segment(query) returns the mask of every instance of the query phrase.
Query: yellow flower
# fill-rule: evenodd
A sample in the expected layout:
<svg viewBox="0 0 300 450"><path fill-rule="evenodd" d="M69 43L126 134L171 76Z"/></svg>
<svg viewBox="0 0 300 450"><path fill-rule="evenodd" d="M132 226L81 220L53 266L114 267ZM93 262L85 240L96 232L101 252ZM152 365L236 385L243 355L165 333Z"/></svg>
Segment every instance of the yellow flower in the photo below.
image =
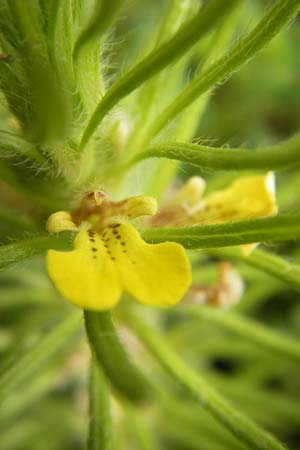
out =
<svg viewBox="0 0 300 450"><path fill-rule="evenodd" d="M268 216L276 214L278 209L276 203L274 174L270 172L264 175L248 176L237 178L228 188L216 191L201 199L205 188L205 183L203 179L195 176L189 179L177 193L173 196L172 200L160 209L150 220L151 226L161 226L166 225L181 226L185 226L205 224L213 224L251 219ZM256 244L249 244L242 246L243 250L247 253L252 250Z"/></svg>
<svg viewBox="0 0 300 450"><path fill-rule="evenodd" d="M150 215L156 212L156 201L149 197L135 197L119 202L110 202L93 193L89 193L84 196L79 206L74 212L70 213L63 211L52 214L48 220L47 227L49 232L59 232L65 230L79 230L74 242L74 251L64 252L49 250L47 256L47 267L50 277L61 294L74 305L85 309L104 310L114 307L120 299L122 292L126 292L145 305L164 307L174 305L180 301L186 292L191 282L191 271L189 261L183 247L176 243L168 242L153 245L145 243L137 230L128 220L143 215Z"/></svg>

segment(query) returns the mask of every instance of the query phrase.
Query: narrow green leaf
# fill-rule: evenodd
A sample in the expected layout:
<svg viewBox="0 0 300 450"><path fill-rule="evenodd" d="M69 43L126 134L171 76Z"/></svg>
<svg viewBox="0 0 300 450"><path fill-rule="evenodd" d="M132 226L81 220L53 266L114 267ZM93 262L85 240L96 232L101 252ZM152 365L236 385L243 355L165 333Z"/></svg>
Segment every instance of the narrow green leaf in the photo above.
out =
<svg viewBox="0 0 300 450"><path fill-rule="evenodd" d="M185 314L213 324L238 335L257 344L262 348L265 348L275 354L287 359L291 359L300 362L300 344L295 340L287 336L278 334L265 326L256 321L231 312L218 310L214 308L202 306L198 306L196 307L183 307L179 309L174 309L170 312L177 314Z"/></svg>
<svg viewBox="0 0 300 450"><path fill-rule="evenodd" d="M28 86L26 77L23 71L19 53L16 48L19 43L20 37L16 29L10 9L8 0L1 0L0 9L0 27L1 31L0 36L0 40L1 54L7 55L6 59L0 58L0 86L8 104L10 110L22 124L26 123L26 118L28 110Z"/></svg>
<svg viewBox="0 0 300 450"><path fill-rule="evenodd" d="M89 385L89 427L87 445L87 450L112 450L112 425L109 386L101 369L95 360L92 360L91 367Z"/></svg>
<svg viewBox="0 0 300 450"><path fill-rule="evenodd" d="M300 155L300 132L289 139L270 147L258 148L252 150L241 148L219 148L211 147L195 144L171 143L157 144L138 154L128 163L129 167L142 160L149 158L157 157L177 160L200 167L202 169L210 169L215 171L230 170L250 170L254 169L265 170L277 170L292 166L299 165Z"/></svg>
<svg viewBox="0 0 300 450"><path fill-rule="evenodd" d="M188 392L222 424L234 435L251 449L256 450L284 450L284 446L229 404L200 374L189 367L185 363L172 349L158 331L145 324L140 316L135 315L127 310L125 317L126 321L150 351L173 377L176 381L184 386Z"/></svg>
<svg viewBox="0 0 300 450"><path fill-rule="evenodd" d="M85 117L88 117L95 108L99 100L103 95L106 89L104 78L102 65L102 59L101 55L103 52L101 47L103 34L107 31L114 20L116 15L124 3L124 0L97 0L90 13L90 19L80 35L75 45L73 56L77 88L81 98L81 101L85 108ZM79 120L82 124L82 115ZM89 70L85 70L88 66Z"/></svg>
<svg viewBox="0 0 300 450"><path fill-rule="evenodd" d="M56 70L60 77L61 81L65 86L65 89L75 89L75 83L73 75L73 60L72 56L74 43L73 40L73 8L74 6L72 0L53 0L47 3L48 11L43 14L48 17L47 30L49 46L52 62Z"/></svg>
<svg viewBox="0 0 300 450"><path fill-rule="evenodd" d="M279 256L270 253L264 250L258 249L252 251L250 255L245 255L240 249L232 248L228 249L210 249L209 253L220 258L243 262L255 268L265 272L273 276L278 280L280 280L296 290L300 290L300 266Z"/></svg>
<svg viewBox="0 0 300 450"><path fill-rule="evenodd" d="M146 241L153 242L175 241L181 244L188 249L222 247L233 246L266 241L271 242L285 241L300 238L300 216L279 216L243 221L225 223L213 225L199 225L188 227L158 228L148 228L142 232L143 237Z"/></svg>
<svg viewBox="0 0 300 450"><path fill-rule="evenodd" d="M218 25L220 21L228 12L232 10L232 4L240 0L213 0L205 4L205 5L194 18L180 28L177 34L160 47L151 52L148 56L134 67L126 74L116 82L114 86L104 96L96 108L92 116L84 133L79 148L83 149L92 135L96 130L104 116L123 98L125 97L147 80L151 78L171 63L183 55L210 30Z"/></svg>
<svg viewBox="0 0 300 450"><path fill-rule="evenodd" d="M24 72L28 81L29 89L27 93L27 99L29 95L31 104L27 112L27 126L31 130L24 130L32 137L46 143L64 139L66 135L67 128L69 124L70 114L68 107L68 94L64 89L50 61L48 53L48 44L43 26L43 15L38 0L31 0L29 3L22 0L10 0L9 5L16 28L21 39L19 54Z"/></svg>
<svg viewBox="0 0 300 450"><path fill-rule="evenodd" d="M70 236L69 232L56 235L50 235L38 236L31 238L26 239L11 244L0 246L0 271L9 267L10 266L44 252L51 248L56 249L65 249L69 247L68 239Z"/></svg>
<svg viewBox="0 0 300 450"><path fill-rule="evenodd" d="M296 14L300 7L300 0L278 0L272 8L268 11L255 28L242 39L237 42L234 47L223 56L218 59L209 67L191 82L165 110L160 115L151 128L151 134L156 135L167 123L175 118L180 112L210 89L216 84L221 82L230 76L262 49L283 29Z"/></svg>
<svg viewBox="0 0 300 450"><path fill-rule="evenodd" d="M29 377L51 358L58 351L62 348L66 341L70 339L79 329L81 324L78 312L72 314L44 335L39 341L37 345L35 345L29 350L10 367L0 375L0 402L2 402L5 397L9 395L14 388Z"/></svg>
<svg viewBox="0 0 300 450"><path fill-rule="evenodd" d="M145 400L148 395L149 386L147 381L135 365L132 364L126 351L121 342L114 324L112 316L109 311L99 312L85 310L84 312L86 331L91 348L99 364L103 369L108 378L111 382L122 394L135 401Z"/></svg>
<svg viewBox="0 0 300 450"><path fill-rule="evenodd" d="M117 13L123 4L124 4L125 0L97 0L93 12L92 12L90 21L85 29L83 30L76 43L74 51L74 58L76 59L78 53L83 46L89 42L95 41L99 42L102 36L108 29L112 23Z"/></svg>

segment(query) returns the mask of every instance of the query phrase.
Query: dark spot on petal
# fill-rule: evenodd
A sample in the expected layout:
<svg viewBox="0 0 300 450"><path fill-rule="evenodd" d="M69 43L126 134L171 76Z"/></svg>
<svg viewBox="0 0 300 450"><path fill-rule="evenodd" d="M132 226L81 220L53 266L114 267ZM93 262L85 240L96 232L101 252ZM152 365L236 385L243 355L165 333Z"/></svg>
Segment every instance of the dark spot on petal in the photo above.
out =
<svg viewBox="0 0 300 450"><path fill-rule="evenodd" d="M93 238L88 239L91 241L89 242L95 242L95 239Z"/></svg>
<svg viewBox="0 0 300 450"><path fill-rule="evenodd" d="M113 233L115 236L118 235L118 231L115 229L113 229Z"/></svg>
<svg viewBox="0 0 300 450"><path fill-rule="evenodd" d="M121 243L122 246L125 246L126 244L123 240Z"/></svg>
<svg viewBox="0 0 300 450"><path fill-rule="evenodd" d="M91 250L94 252L97 252L97 248L94 247L93 246Z"/></svg>
<svg viewBox="0 0 300 450"><path fill-rule="evenodd" d="M127 253L127 251L126 250L122 250L123 253Z"/></svg>
<svg viewBox="0 0 300 450"><path fill-rule="evenodd" d="M117 234L116 239L121 239L121 237L122 236L118 235Z"/></svg>
<svg viewBox="0 0 300 450"><path fill-rule="evenodd" d="M103 245L105 246L103 247L108 248L108 245L106 244Z"/></svg>
<svg viewBox="0 0 300 450"><path fill-rule="evenodd" d="M97 256L95 255L93 255L93 259L97 259Z"/></svg>
<svg viewBox="0 0 300 450"><path fill-rule="evenodd" d="M115 257L111 256L111 260L115 260Z"/></svg>

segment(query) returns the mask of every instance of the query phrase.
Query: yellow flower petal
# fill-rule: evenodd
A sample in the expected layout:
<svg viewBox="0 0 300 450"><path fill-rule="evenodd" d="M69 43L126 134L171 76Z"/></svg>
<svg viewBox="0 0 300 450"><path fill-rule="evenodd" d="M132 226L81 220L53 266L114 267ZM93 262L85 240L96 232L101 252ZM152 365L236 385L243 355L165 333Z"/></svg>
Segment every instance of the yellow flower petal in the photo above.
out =
<svg viewBox="0 0 300 450"><path fill-rule="evenodd" d="M239 178L235 181L226 189L215 192L211 194L199 205L198 210L193 213L192 220L193 223L207 223L205 224L222 223L228 221L235 221L268 216L272 215L277 213L277 209L274 184L274 175L271 173L261 176L251 176Z"/></svg>
<svg viewBox="0 0 300 450"><path fill-rule="evenodd" d="M81 231L77 236L74 242L74 250L70 252L62 252L51 250L48 251L47 260L47 267L50 277L61 294L73 304L82 308L98 310L103 310L112 308L119 300L121 293L121 289L117 272L115 265L102 240L97 234L92 231Z"/></svg>
<svg viewBox="0 0 300 450"><path fill-rule="evenodd" d="M114 259L123 289L143 304L164 307L174 305L181 300L188 288L191 282L191 273L189 261L183 248L178 244L169 242L153 245L145 243L136 229L131 225L127 223L125 224L113 225L108 228L102 236L111 251L111 255Z"/></svg>
<svg viewBox="0 0 300 450"><path fill-rule="evenodd" d="M46 227L47 231L52 232L60 232L69 230L71 231L75 231L78 229L75 223L72 221L70 212L65 211L59 211L50 215L47 221Z"/></svg>
<svg viewBox="0 0 300 450"><path fill-rule="evenodd" d="M147 196L138 196L134 197L130 197L122 202L121 210L124 214L126 216L132 219L138 217L146 215L154 215L157 211L157 203L155 199L151 197Z"/></svg>

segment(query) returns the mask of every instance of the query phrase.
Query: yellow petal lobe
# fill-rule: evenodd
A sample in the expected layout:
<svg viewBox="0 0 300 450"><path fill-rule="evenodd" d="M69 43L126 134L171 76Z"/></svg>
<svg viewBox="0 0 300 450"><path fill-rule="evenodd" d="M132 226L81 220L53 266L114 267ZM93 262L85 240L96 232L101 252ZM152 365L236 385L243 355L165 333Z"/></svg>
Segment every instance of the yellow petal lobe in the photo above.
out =
<svg viewBox="0 0 300 450"><path fill-rule="evenodd" d="M198 206L198 210L194 212L192 219L193 223L207 223L205 224L222 223L228 221L236 221L269 216L277 213L277 208L275 195L274 176L271 172L262 176L250 176L238 178L226 189L215 192L211 194Z"/></svg>
<svg viewBox="0 0 300 450"><path fill-rule="evenodd" d="M127 217L132 219L138 217L146 215L154 215L157 211L157 203L155 199L151 197L147 196L137 196L135 197L130 197L127 199L120 202L120 213Z"/></svg>
<svg viewBox="0 0 300 450"><path fill-rule="evenodd" d="M137 230L131 225L127 223L125 224L111 225L104 233L104 239L108 244L118 270L121 285L123 289L141 303L148 305L162 307L172 306L180 301L186 292L191 282L191 273L190 264L184 249L182 246L176 243L168 242L153 245L144 242Z"/></svg>
<svg viewBox="0 0 300 450"><path fill-rule="evenodd" d="M69 230L71 231L75 231L78 229L75 223L72 221L70 212L65 211L59 211L50 215L47 221L46 227L47 231L52 232L60 232Z"/></svg>
<svg viewBox="0 0 300 450"><path fill-rule="evenodd" d="M61 252L53 250L49 250L47 256L47 269L50 277L56 287L63 296L73 304L82 308L96 310L104 310L112 308L119 301L121 294L121 289L116 268L113 260L101 237L92 231L81 231L77 236L74 242L74 250L70 252Z"/></svg>

